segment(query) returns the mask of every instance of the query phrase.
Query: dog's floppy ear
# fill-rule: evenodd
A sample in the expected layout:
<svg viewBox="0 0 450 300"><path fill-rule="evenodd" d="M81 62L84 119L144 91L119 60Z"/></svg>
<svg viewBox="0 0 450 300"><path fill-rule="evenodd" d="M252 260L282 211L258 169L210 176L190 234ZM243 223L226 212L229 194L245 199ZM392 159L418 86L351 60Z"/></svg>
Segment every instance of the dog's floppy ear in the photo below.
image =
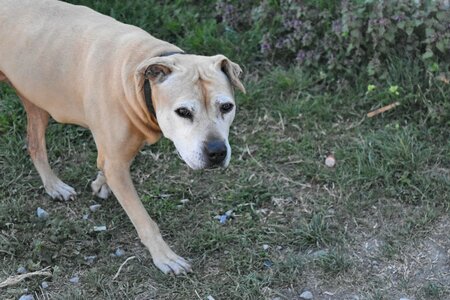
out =
<svg viewBox="0 0 450 300"><path fill-rule="evenodd" d="M139 65L137 69L137 76L150 79L153 83L158 83L162 82L172 73L173 67L172 63L163 57L157 57L146 60Z"/></svg>
<svg viewBox="0 0 450 300"><path fill-rule="evenodd" d="M153 81L160 82L164 81L171 72L172 74L172 70L169 66L162 64L150 64L145 71L144 76L149 79Z"/></svg>
<svg viewBox="0 0 450 300"><path fill-rule="evenodd" d="M222 72L224 72L234 87L237 88L245 94L246 92L245 88L239 79L240 75L242 74L242 70L239 65L233 62L223 55L216 55L217 59L216 66L220 68Z"/></svg>

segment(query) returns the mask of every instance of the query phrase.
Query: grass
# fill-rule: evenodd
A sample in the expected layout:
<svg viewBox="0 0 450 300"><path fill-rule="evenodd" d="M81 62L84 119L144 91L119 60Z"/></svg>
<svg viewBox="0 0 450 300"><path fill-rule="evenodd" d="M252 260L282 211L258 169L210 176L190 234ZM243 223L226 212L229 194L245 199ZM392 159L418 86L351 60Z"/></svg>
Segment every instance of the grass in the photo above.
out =
<svg viewBox="0 0 450 300"><path fill-rule="evenodd" d="M75 187L79 194L77 201L65 203L50 201L25 150L25 114L14 92L4 84L0 89L0 280L14 274L21 265L32 271L51 265L54 275L47 290L38 287L44 278L33 278L13 287L1 290L2 299L14 299L28 291L40 299L203 299L210 295L217 299L294 299L305 289L311 290L317 299L390 299L404 296L413 299L445 299L450 297L448 270L445 257L450 245L448 234L450 194L450 87L405 59L393 60L386 81L376 83L377 88L368 94L369 79L362 77L351 83L340 82L332 90L319 74L307 73L295 67L254 70L259 64L248 64L245 82L248 94L237 94L238 114L229 134L234 156L228 170L192 171L174 154L174 147L166 139L142 150L132 166L133 179L144 205L160 226L165 238L179 254L192 260L195 273L189 276L169 277L162 274L153 266L150 255L140 243L130 221L114 198L105 201L92 197L89 185L95 174L96 150L89 131L73 126L51 123L47 136L51 164L63 180ZM179 2L168 27L160 26L160 35L192 52L226 52L234 61L241 62L233 39L246 38L232 34L224 37L217 35L222 29L206 20L191 30L179 26L180 22L193 25L200 19L201 7L188 8ZM146 3L144 10L121 2L81 1L86 5L152 31L153 24L148 23L157 12ZM402 104L393 110L369 119L364 116L368 111L399 100ZM231 209L235 216L223 226L214 217ZM50 218L43 222L34 216L37 206L50 212ZM133 255L137 257L125 266L116 281L112 279L125 258ZM335 168L325 167L324 158L333 152L338 163ZM163 17L175 6L156 4ZM110 255L119 247L126 251L125 257L119 258ZM391 85L399 85L400 95L392 95L388 90ZM89 205L99 203L103 206L95 213L89 212ZM106 225L108 230L100 233L92 231L96 225ZM68 279L75 275L80 277L80 285L71 284ZM91 265L83 257L96 254L97 258ZM241 56L246 63L252 53L250 49ZM183 205L180 199L190 199ZM154 18L159 25L161 16ZM86 221L82 216L91 213Z"/></svg>

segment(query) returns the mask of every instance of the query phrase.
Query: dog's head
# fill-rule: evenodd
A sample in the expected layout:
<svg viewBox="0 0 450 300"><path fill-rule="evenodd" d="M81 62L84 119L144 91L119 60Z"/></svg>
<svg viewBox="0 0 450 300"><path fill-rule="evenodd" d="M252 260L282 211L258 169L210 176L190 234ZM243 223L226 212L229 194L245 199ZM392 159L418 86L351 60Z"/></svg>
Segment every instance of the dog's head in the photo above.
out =
<svg viewBox="0 0 450 300"><path fill-rule="evenodd" d="M236 110L233 87L237 88L245 93L245 89L239 79L242 69L223 55L217 55L212 57L182 54L171 55L171 56L151 58L140 65L138 71L151 81L152 95L158 122L164 136L172 141L183 160L193 169L224 167L228 166L231 155L231 150L228 140L229 128L234 118Z"/></svg>

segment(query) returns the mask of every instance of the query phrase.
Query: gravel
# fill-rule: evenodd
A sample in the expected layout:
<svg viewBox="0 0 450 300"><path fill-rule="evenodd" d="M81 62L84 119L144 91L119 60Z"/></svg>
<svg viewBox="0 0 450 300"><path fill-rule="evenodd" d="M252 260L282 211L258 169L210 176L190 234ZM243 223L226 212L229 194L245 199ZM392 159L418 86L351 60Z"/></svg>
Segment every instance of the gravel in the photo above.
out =
<svg viewBox="0 0 450 300"><path fill-rule="evenodd" d="M322 250L318 250L310 254L313 258L319 258L327 255L329 251L326 249L320 249Z"/></svg>
<svg viewBox="0 0 450 300"><path fill-rule="evenodd" d="M88 264L93 264L94 262L97 258L97 256L95 255L91 255L93 256L85 256L84 259Z"/></svg>
<svg viewBox="0 0 450 300"><path fill-rule="evenodd" d="M38 218L41 219L47 219L49 217L49 213L43 209L39 207L38 206L36 213Z"/></svg>
<svg viewBox="0 0 450 300"><path fill-rule="evenodd" d="M90 206L89 207L89 208L91 212L95 212L101 208L101 204L95 204Z"/></svg>
<svg viewBox="0 0 450 300"><path fill-rule="evenodd" d="M70 277L69 281L74 284L78 284L79 282L79 277L77 276L75 276L71 278Z"/></svg>
<svg viewBox="0 0 450 300"><path fill-rule="evenodd" d="M98 232L105 231L107 230L106 226L102 225L104 226L94 226L94 231Z"/></svg>
<svg viewBox="0 0 450 300"><path fill-rule="evenodd" d="M125 255L125 251L123 249L119 248L118 247L114 253L115 256L117 257L121 257Z"/></svg>
<svg viewBox="0 0 450 300"><path fill-rule="evenodd" d="M219 221L221 224L225 224L227 220L227 216L225 215L221 215Z"/></svg>
<svg viewBox="0 0 450 300"><path fill-rule="evenodd" d="M331 168L335 166L336 164L336 160L334 156L332 155L330 155L326 158L325 163L326 166Z"/></svg>
<svg viewBox="0 0 450 300"><path fill-rule="evenodd" d="M271 268L273 266L273 262L270 260L265 260L263 263L264 267L269 268Z"/></svg>
<svg viewBox="0 0 450 300"><path fill-rule="evenodd" d="M306 300L312 300L313 298L313 294L309 291L305 291L301 293L300 298Z"/></svg>
<svg viewBox="0 0 450 300"><path fill-rule="evenodd" d="M219 216L214 217L217 219L218 219L221 224L225 224L229 218L230 219L233 215L233 210L229 210L227 211L223 214Z"/></svg>

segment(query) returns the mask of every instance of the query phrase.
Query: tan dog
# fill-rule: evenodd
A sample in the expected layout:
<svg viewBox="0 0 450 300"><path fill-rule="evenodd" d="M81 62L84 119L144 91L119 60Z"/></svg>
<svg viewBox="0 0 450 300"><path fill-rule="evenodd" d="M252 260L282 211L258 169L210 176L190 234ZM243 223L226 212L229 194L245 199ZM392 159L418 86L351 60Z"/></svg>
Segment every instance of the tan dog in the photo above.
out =
<svg viewBox="0 0 450 300"><path fill-rule="evenodd" d="M26 110L28 122L27 132L29 153L49 195L54 198L68 200L76 195L74 189L61 181L52 171L47 160L45 133L49 116L59 122L76 124L91 129L98 151L97 165L100 171L92 186L94 193L103 198L108 197L111 189L133 223L143 244L148 248L157 267L164 272L183 273L191 270L189 263L174 253L164 241L156 224L149 216L139 199L130 177L130 164L143 144L154 144L163 135L173 141L183 160L194 169L228 165L231 152L228 140L228 131L234 117L235 110L232 86L245 90L238 78L241 70L239 66L221 55L210 57L182 54L178 47L157 39L137 27L126 25L83 6L76 6L53 0L0 0L0 80L10 83L16 90ZM156 117L148 109L144 95L144 82L148 78L151 83L151 94Z"/></svg>

